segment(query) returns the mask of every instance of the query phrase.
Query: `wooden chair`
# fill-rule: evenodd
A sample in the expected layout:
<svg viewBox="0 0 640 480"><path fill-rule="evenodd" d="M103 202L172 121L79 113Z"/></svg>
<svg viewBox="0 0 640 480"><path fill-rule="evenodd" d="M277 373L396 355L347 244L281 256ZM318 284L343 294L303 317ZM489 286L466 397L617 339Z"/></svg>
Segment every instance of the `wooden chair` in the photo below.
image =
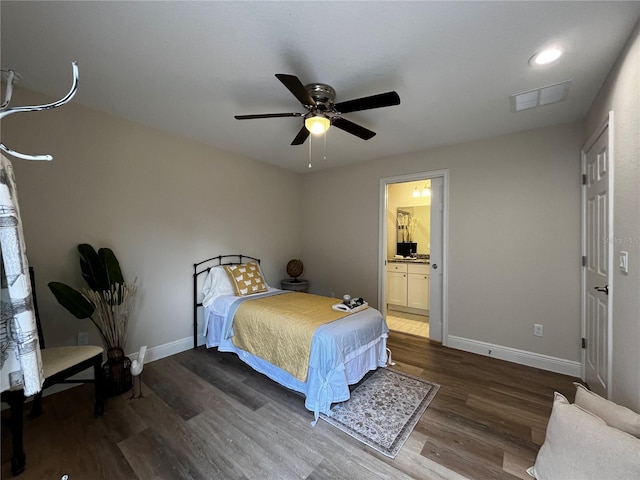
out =
<svg viewBox="0 0 640 480"><path fill-rule="evenodd" d="M41 351L41 355L45 380L41 392L35 395L30 416L36 419L42 412L42 392L46 388L59 383L95 383L95 392L94 415L99 416L104 414L102 361L103 347L91 345L46 348L38 310L35 283L34 269L29 267L34 310L37 326ZM21 389L2 392L2 401L10 404L10 419L12 434L13 451L11 461L11 470L14 475L18 475L24 471L26 459L23 447L23 407L25 400L24 391ZM94 369L94 379L69 379L73 376L91 367Z"/></svg>

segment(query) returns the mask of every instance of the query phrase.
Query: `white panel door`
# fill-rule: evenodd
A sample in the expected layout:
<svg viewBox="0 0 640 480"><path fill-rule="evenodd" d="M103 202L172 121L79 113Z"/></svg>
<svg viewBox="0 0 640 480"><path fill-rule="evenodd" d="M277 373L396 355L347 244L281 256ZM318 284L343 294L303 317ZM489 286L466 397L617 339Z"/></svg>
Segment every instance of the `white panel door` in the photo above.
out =
<svg viewBox="0 0 640 480"><path fill-rule="evenodd" d="M584 295L585 331L586 344L585 349L585 380L593 391L607 398L609 387L609 340L610 331L609 302L611 242L610 234L611 230L609 181L611 172L608 138L609 128L606 126L584 154L584 165L586 177L585 214L585 221L586 274Z"/></svg>
<svg viewBox="0 0 640 480"><path fill-rule="evenodd" d="M436 177L431 179L431 189L432 193L431 202L430 231L431 236L430 243L430 258L431 272L429 278L429 299L430 303L429 314L429 335L432 340L443 342L443 244L444 222L444 177Z"/></svg>

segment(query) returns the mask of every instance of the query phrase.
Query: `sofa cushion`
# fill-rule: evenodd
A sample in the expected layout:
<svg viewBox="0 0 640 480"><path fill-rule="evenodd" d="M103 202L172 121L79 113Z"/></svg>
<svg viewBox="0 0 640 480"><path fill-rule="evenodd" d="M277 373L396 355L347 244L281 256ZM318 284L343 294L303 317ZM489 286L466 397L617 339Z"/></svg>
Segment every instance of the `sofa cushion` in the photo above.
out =
<svg viewBox="0 0 640 480"><path fill-rule="evenodd" d="M629 409L604 398L593 392L583 385L579 383L575 382L576 389L575 404L596 415L606 422L610 426L618 429L640 438L640 415Z"/></svg>
<svg viewBox="0 0 640 480"><path fill-rule="evenodd" d="M635 479L640 478L640 440L627 433L609 426L599 417L570 402L562 395L556 392L551 415L548 423L545 440L539 452L534 465L527 472L537 480L606 480Z"/></svg>

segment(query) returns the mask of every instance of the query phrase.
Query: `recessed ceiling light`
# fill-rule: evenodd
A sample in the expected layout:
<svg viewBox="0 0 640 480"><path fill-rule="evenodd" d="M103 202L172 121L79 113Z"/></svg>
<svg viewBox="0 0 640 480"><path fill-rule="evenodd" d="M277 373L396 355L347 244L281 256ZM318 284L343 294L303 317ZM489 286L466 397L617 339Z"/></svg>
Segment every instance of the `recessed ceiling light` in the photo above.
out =
<svg viewBox="0 0 640 480"><path fill-rule="evenodd" d="M547 65L556 61L563 53L560 49L556 48L550 48L541 51L537 53L529 60L529 64L533 66L542 66Z"/></svg>

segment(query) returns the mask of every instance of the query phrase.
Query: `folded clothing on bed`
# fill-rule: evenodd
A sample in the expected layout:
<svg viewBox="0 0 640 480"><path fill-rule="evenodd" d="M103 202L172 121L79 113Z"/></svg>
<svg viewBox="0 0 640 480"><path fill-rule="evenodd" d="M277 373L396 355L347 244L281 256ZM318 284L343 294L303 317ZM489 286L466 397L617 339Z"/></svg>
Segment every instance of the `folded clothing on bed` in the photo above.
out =
<svg viewBox="0 0 640 480"><path fill-rule="evenodd" d="M268 296L243 302L237 309L233 322L233 342L235 346L260 357L288 372L301 381L306 381L311 347L311 341L315 331L321 325L335 321L353 312L336 311L331 308L336 299L316 295L296 292L290 292L283 295Z"/></svg>

